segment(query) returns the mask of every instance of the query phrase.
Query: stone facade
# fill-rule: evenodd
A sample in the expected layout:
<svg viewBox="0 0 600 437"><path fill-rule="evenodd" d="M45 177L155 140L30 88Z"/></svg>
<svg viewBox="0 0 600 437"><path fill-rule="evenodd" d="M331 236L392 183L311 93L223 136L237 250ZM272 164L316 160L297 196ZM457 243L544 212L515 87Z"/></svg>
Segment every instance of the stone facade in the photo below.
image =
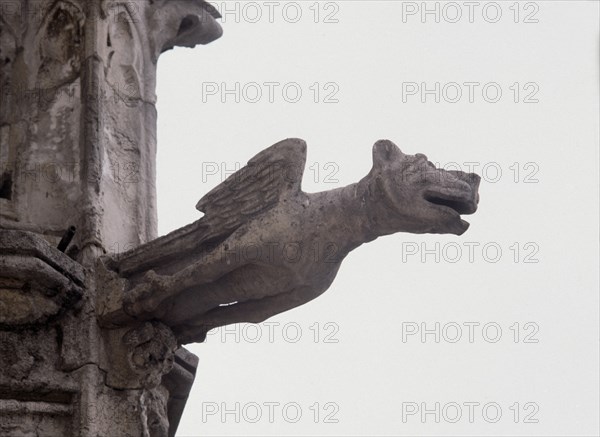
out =
<svg viewBox="0 0 600 437"><path fill-rule="evenodd" d="M156 130L156 65L161 53L178 45L190 47L208 43L221 35L216 13L202 1L168 0L112 1L107 0L49 1L1 0L0 43L2 99L0 109L0 153L2 168L0 194L2 227L32 231L55 243L70 224L78 228L71 250L79 260L88 252L109 251L120 252L151 240L157 235L155 181Z"/></svg>
<svg viewBox="0 0 600 437"><path fill-rule="evenodd" d="M113 1L109 0L0 0L0 435L13 436L173 436L194 378L197 358L179 346L170 330L160 323L147 323L113 330L101 329L96 321L96 297L103 292L94 272L98 256L138 246L157 237L155 181L156 128L155 87L157 62L161 53L174 47L206 44L221 36L217 13L202 1L165 0ZM64 254L56 246L71 226L77 229Z"/></svg>

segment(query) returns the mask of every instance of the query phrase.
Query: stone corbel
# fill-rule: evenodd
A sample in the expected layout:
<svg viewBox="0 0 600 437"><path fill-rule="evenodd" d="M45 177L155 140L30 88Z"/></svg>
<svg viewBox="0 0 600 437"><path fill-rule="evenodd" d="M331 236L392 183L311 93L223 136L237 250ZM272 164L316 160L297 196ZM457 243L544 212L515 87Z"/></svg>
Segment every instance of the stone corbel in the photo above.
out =
<svg viewBox="0 0 600 437"><path fill-rule="evenodd" d="M174 354L177 348L177 342L171 330L163 324L158 322L147 322L132 328L114 329L106 331L107 350L111 351L108 361L105 365L107 370L107 377L106 382L108 386L118 389L154 389L160 384L163 376L172 370L174 359Z"/></svg>

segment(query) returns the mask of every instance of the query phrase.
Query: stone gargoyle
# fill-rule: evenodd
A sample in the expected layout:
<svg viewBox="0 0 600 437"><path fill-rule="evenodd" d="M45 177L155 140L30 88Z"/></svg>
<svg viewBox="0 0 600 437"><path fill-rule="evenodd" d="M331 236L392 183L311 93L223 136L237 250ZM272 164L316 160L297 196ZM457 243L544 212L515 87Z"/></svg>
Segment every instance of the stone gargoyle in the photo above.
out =
<svg viewBox="0 0 600 437"><path fill-rule="evenodd" d="M194 223L122 255L104 260L111 286L102 301L100 322L106 326L121 326L149 320L159 321L170 327L181 344L203 341L209 329L240 322L259 323L272 316L309 302L329 288L343 260L350 251L381 236L400 232L462 235L470 225L460 215L474 213L477 208L480 177L475 174L437 169L423 154L407 155L389 140L378 141L373 148L373 166L369 174L357 183L329 191L308 194L300 190L306 155L306 143L298 139L287 139L259 153L242 168L202 198L196 208L206 215Z"/></svg>

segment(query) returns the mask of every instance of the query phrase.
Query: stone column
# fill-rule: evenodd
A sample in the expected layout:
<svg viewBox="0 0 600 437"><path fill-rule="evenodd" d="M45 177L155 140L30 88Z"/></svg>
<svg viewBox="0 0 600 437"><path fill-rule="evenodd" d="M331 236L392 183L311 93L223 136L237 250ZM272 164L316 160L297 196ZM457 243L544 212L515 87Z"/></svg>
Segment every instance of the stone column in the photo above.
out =
<svg viewBox="0 0 600 437"><path fill-rule="evenodd" d="M89 252L122 252L157 237L155 181L156 128L156 65L161 53L174 47L209 43L221 35L216 12L202 1L162 0L111 1L103 0L51 1L47 0L0 0L0 54L2 97L0 109L0 155L2 159L0 197L2 207L0 217L2 227L33 231L55 244L70 225L79 228L70 252L80 260Z"/></svg>
<svg viewBox="0 0 600 437"><path fill-rule="evenodd" d="M192 47L210 42L221 36L217 12L201 0L0 0L0 435L173 436L194 376L197 358L177 345L172 333L165 325L150 322L121 329L101 329L96 322L97 258L104 253L127 251L157 237L155 181L156 129L156 65L161 53L176 46ZM77 229L64 254L56 246L71 226Z"/></svg>

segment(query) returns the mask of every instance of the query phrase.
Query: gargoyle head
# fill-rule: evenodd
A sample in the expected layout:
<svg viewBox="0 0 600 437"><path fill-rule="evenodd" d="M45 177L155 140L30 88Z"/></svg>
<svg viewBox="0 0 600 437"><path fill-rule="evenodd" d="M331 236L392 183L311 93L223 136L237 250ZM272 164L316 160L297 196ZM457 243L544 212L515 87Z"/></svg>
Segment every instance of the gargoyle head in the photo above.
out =
<svg viewBox="0 0 600 437"><path fill-rule="evenodd" d="M371 220L379 234L383 235L397 232L451 234L462 235L468 228L470 224L460 218L462 214L472 214L476 211L479 198L478 190L480 178L477 174L458 171L448 171L436 168L423 154L406 155L390 140L377 141L373 148L373 167L367 178L369 182Z"/></svg>

